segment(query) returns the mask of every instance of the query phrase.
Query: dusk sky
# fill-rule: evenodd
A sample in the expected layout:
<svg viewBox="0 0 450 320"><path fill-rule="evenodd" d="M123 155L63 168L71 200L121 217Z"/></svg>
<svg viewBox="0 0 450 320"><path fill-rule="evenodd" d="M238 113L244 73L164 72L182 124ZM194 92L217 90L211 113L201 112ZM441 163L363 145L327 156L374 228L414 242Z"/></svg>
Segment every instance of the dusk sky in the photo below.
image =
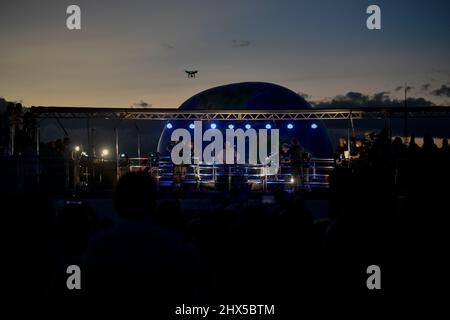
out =
<svg viewBox="0 0 450 320"><path fill-rule="evenodd" d="M411 93L442 104L449 100L446 96L433 96L430 91L450 83L450 2L446 0L415 1L409 0L381 1L350 0L282 1L247 0L171 1L93 1L89 0L65 1L14 1L0 0L0 95L9 100L23 100L25 105L127 107L142 100L156 107L177 107L190 96L214 86L241 81L261 81L277 83L297 92L307 93L315 101L352 91L357 91L369 94L385 91L400 96L394 89L407 83L415 88ZM382 30L370 31L366 28L366 7L371 4L380 5L382 13ZM71 31L66 28L66 7L74 3L81 7L82 30ZM197 78L187 79L185 69L199 70ZM424 84L430 84L428 91L421 89Z"/></svg>

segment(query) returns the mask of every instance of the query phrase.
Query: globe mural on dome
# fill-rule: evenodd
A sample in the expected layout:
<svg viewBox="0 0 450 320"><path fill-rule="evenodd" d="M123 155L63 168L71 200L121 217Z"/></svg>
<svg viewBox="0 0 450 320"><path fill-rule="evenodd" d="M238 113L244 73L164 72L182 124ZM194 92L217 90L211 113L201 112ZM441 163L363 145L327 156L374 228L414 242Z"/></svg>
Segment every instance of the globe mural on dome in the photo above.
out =
<svg viewBox="0 0 450 320"><path fill-rule="evenodd" d="M311 105L302 97L291 90L276 84L261 82L244 82L220 86L205 90L193 96L180 105L179 110L302 110L312 109ZM231 124L234 129L250 127L255 129L272 128L280 129L280 144L289 143L292 138L297 138L306 151L314 157L322 158L331 157L332 153L332 146L325 125L320 121L215 121L203 121L203 130L209 129L211 125L215 125L217 129L225 131ZM165 127L159 140L158 151L163 155L169 155L168 147L172 131L177 128L189 128L193 121L170 121L169 128Z"/></svg>

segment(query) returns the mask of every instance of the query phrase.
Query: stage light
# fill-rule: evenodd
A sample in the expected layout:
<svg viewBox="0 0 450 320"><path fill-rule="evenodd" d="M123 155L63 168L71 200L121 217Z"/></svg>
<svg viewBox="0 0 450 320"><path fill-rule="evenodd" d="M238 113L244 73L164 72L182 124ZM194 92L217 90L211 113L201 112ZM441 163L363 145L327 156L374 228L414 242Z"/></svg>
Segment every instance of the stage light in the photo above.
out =
<svg viewBox="0 0 450 320"><path fill-rule="evenodd" d="M189 126L190 129L194 129L195 127L195 126L192 122Z"/></svg>
<svg viewBox="0 0 450 320"><path fill-rule="evenodd" d="M291 123L288 123L287 126L288 129L293 129L294 127L295 126Z"/></svg>
<svg viewBox="0 0 450 320"><path fill-rule="evenodd" d="M246 124L245 127L247 130L250 129L251 129L251 125L250 124Z"/></svg>
<svg viewBox="0 0 450 320"><path fill-rule="evenodd" d="M167 129L172 129L173 127L174 126L170 123L167 123L166 126Z"/></svg>
<svg viewBox="0 0 450 320"><path fill-rule="evenodd" d="M210 129L216 129L217 127L218 126L214 123L211 123L210 127L212 128Z"/></svg>
<svg viewBox="0 0 450 320"><path fill-rule="evenodd" d="M120 158L126 158L127 156L127 154L125 153L121 153L120 156Z"/></svg>
<svg viewBox="0 0 450 320"><path fill-rule="evenodd" d="M318 127L319 126L315 123L312 123L311 126L312 129L317 129Z"/></svg>
<svg viewBox="0 0 450 320"><path fill-rule="evenodd" d="M265 128L269 130L270 129L272 128L271 124L266 124Z"/></svg>
<svg viewBox="0 0 450 320"><path fill-rule="evenodd" d="M104 157L108 156L109 154L109 150L107 149L103 149L101 153L101 156Z"/></svg>
<svg viewBox="0 0 450 320"><path fill-rule="evenodd" d="M294 177L291 177L290 182L291 183L295 183L295 181Z"/></svg>
<svg viewBox="0 0 450 320"><path fill-rule="evenodd" d="M234 125L233 124L229 124L228 127L230 129L234 129Z"/></svg>
<svg viewBox="0 0 450 320"><path fill-rule="evenodd" d="M74 149L75 152L79 152L81 150L80 146L75 146Z"/></svg>

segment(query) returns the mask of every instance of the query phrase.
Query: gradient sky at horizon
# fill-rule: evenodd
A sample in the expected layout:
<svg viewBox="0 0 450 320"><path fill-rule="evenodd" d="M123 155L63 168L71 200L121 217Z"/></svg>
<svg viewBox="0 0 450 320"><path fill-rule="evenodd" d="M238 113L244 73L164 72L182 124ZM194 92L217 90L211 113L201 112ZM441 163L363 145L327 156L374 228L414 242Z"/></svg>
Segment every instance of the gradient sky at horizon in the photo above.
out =
<svg viewBox="0 0 450 320"><path fill-rule="evenodd" d="M406 82L417 89L411 93L440 103L442 100L419 90L423 84L430 84L434 89L450 82L450 2L443 0L418 1L410 0L386 1L347 0L339 1L326 0L308 1L295 0L273 1L254 0L128 1L65 1L48 1L0 0L0 95L9 100L22 100L27 105L92 106L126 107L142 100L156 107L177 107L195 93L214 86L241 81L260 81L273 82L310 95L314 101L353 91L368 93L390 91ZM82 11L82 31L70 31L66 29L66 7L71 4L78 4ZM366 7L371 4L380 5L382 12L382 31L369 31L366 27ZM184 69L199 69L197 79L187 79ZM233 40L242 46L233 46Z"/></svg>

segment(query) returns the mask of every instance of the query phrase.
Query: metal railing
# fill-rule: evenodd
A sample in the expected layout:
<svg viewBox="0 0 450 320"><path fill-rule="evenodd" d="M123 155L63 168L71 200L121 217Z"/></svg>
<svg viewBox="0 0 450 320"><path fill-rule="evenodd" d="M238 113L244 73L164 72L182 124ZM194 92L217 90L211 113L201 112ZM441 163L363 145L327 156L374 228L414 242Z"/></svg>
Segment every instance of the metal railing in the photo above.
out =
<svg viewBox="0 0 450 320"><path fill-rule="evenodd" d="M161 186L170 186L177 183L189 185L194 185L198 188L205 186L226 186L230 189L237 185L250 185L265 190L274 185L281 185L287 188L328 188L330 174L334 167L334 159L312 159L306 162L299 168L281 164L279 170L274 174L270 173L267 166L262 164L253 165L249 164L224 165L200 163L187 165L180 167L174 165L169 157L161 157L156 163L148 158L130 158L121 164L114 160L92 159L90 163L87 159L66 159L62 157L29 156L3 159L1 169L3 181L20 189L31 185L37 188L41 187L54 189L60 191L90 191L101 186L112 189L119 178L128 172L144 171L155 177Z"/></svg>
<svg viewBox="0 0 450 320"><path fill-rule="evenodd" d="M251 165L247 164L225 165L200 163L194 164L188 164L176 167L172 162L169 157L162 157L157 164L152 164L145 158L129 158L128 171L143 171L148 172L155 177L160 185L172 185L178 175L183 184L196 184L199 188L201 185L222 184L228 185L229 189L236 184L261 185L264 190L268 189L270 185L283 185L289 188L329 188L329 177L331 172L334 168L334 159L318 159L314 158L297 168L287 165L281 165L279 170L274 174L269 174L268 167L262 164Z"/></svg>

